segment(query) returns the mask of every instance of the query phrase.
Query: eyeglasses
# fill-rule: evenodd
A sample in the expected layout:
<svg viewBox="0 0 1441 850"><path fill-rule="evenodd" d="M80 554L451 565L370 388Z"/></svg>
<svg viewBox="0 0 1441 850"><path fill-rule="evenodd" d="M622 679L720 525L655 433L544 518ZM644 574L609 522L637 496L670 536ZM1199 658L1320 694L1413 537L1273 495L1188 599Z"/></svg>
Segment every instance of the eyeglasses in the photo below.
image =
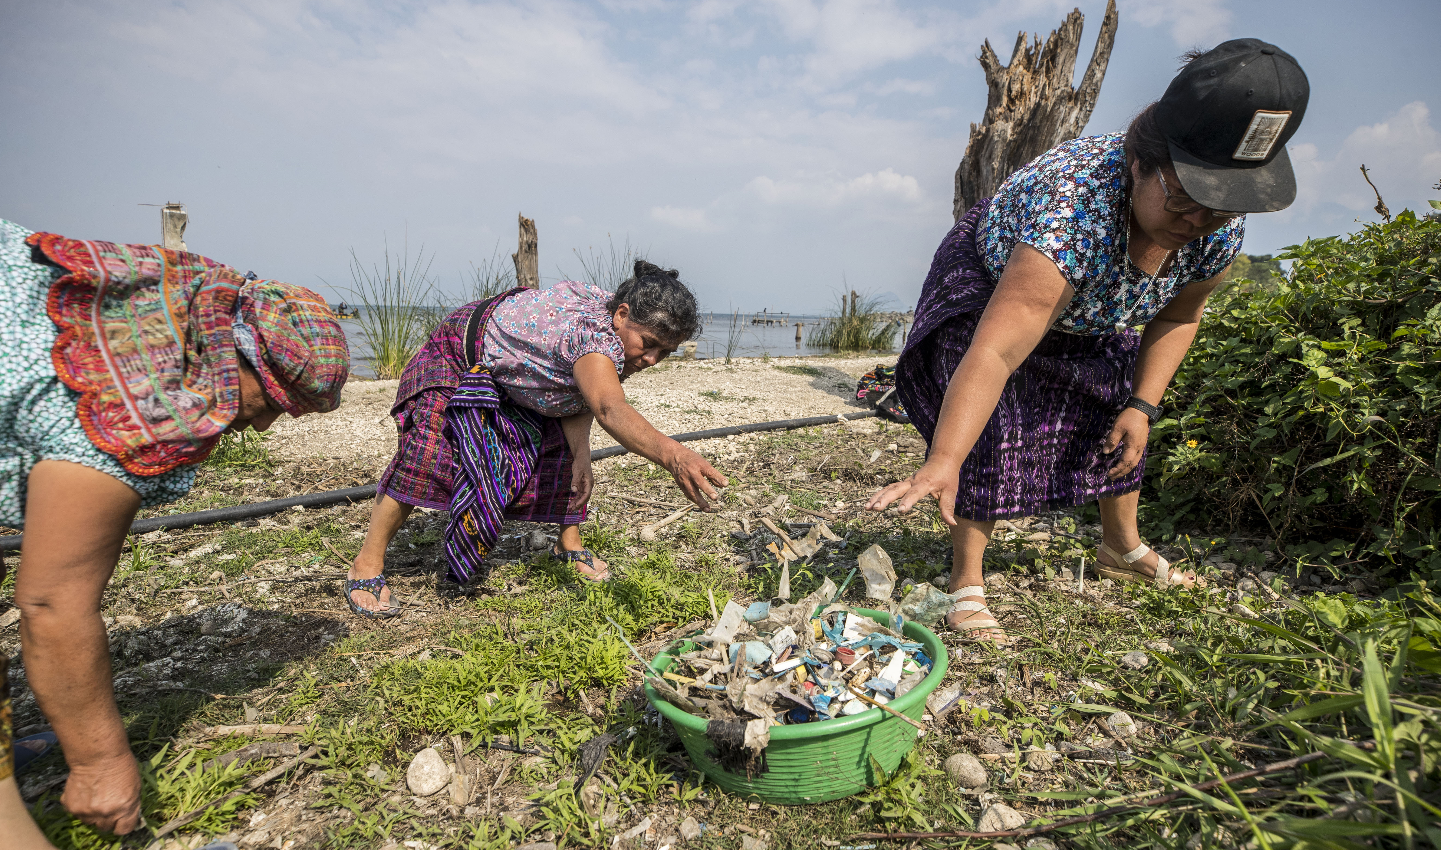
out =
<svg viewBox="0 0 1441 850"><path fill-rule="evenodd" d="M1199 211L1207 211L1212 218L1224 221L1229 221L1246 213L1240 212L1222 211L1209 209L1189 199L1178 199L1171 194L1160 169L1157 168L1156 173L1165 197L1163 207L1166 211L1180 215L1189 215Z"/></svg>

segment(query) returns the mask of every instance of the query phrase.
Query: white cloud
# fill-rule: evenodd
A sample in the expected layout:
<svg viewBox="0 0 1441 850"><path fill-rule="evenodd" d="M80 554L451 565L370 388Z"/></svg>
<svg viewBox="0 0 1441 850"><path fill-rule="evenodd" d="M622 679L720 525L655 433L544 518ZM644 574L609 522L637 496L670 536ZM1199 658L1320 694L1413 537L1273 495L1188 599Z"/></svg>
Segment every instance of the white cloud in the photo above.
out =
<svg viewBox="0 0 1441 850"><path fill-rule="evenodd" d="M1170 35L1177 46L1186 49L1198 46L1208 49L1229 38L1233 15L1226 5L1226 0L1119 0L1120 19L1123 25L1132 22L1148 28L1169 24Z"/></svg>
<svg viewBox="0 0 1441 850"><path fill-rule="evenodd" d="M1347 136L1333 156L1324 157L1315 144L1305 143L1289 149L1297 176L1298 196L1293 209L1301 215L1326 202L1339 204L1352 212L1365 213L1373 208L1376 197L1358 171L1363 163L1394 214L1404 208L1427 210L1425 199L1436 195L1430 188L1441 176L1441 133L1431 125L1429 109L1423 101L1406 104L1383 122L1358 127Z"/></svg>
<svg viewBox="0 0 1441 850"><path fill-rule="evenodd" d="M831 207L852 203L897 202L910 205L920 204L924 199L919 182L915 177L898 173L889 167L881 171L863 174L850 179L843 179L828 175L799 175L793 178L777 180L766 176L755 177L746 187L751 193L767 204L821 207Z"/></svg>
<svg viewBox="0 0 1441 850"><path fill-rule="evenodd" d="M713 232L720 229L709 220L706 210L692 207L656 206L650 209L650 217L657 222L683 230L698 232Z"/></svg>

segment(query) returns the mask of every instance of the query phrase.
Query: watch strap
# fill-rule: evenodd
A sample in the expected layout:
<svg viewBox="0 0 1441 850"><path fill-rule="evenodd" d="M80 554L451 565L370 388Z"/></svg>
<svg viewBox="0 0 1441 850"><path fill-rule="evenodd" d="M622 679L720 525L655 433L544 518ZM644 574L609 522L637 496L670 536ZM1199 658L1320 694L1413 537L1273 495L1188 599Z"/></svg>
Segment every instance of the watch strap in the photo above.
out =
<svg viewBox="0 0 1441 850"><path fill-rule="evenodd" d="M1161 407L1151 404L1132 395L1125 404L1125 408L1135 409L1143 413L1147 416L1149 423L1153 425L1160 419L1163 411Z"/></svg>

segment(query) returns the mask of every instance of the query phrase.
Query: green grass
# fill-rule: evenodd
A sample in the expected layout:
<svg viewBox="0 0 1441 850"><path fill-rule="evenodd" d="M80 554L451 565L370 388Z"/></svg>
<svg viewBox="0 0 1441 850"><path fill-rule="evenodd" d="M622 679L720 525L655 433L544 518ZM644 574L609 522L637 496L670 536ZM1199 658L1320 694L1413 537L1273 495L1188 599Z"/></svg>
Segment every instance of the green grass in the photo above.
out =
<svg viewBox="0 0 1441 850"><path fill-rule="evenodd" d="M352 287L345 288L361 306L357 322L371 354L371 368L376 379L394 379L399 377L405 366L425 342L433 329L444 316L443 307L432 306L438 299L434 281L430 276L431 259L426 258L423 246L413 261L409 258L407 246L393 256L386 245L383 264L373 264L367 269L352 249L351 264Z"/></svg>
<svg viewBox="0 0 1441 850"><path fill-rule="evenodd" d="M1429 587L1397 587L1385 599L1311 593L1279 605L1260 589L1232 595L1097 586L1085 598L1046 578L1095 555L1090 526L1061 517L1053 527L1086 539L995 539L989 561L1005 580L990 591L993 608L1021 644L1010 653L951 644L951 685L971 703L921 740L910 758L878 788L849 799L804 808L751 807L699 779L671 729L646 712L633 662L607 616L649 655L687 623L709 616L708 588L719 604L769 597L780 570L761 556L768 534L739 539L725 513L695 515L648 544L633 531L664 513L606 497L615 492L678 501L668 475L647 464L598 462L598 516L581 530L618 578L603 586L579 583L570 565L524 555L510 526L496 549L497 566L478 597L439 595L437 514L415 514L398 535L390 568L392 587L416 609L399 623L377 624L348 617L331 581L239 584L241 577L333 575L358 546L366 507L282 513L272 525L217 527L188 537L131 542L138 563L106 591L106 613L139 615L147 625L116 632L114 667L122 678L179 650L176 683L235 698L122 686L120 708L146 770L146 814L153 826L262 772L271 760L219 771L196 766L246 742L239 738L203 741L194 728L243 721L247 702L267 721L307 725L301 742L322 747L315 764L202 821L201 833L247 832L253 811L275 811L283 794L302 803L307 846L368 848L414 840L445 848L505 848L551 836L563 847L601 846L649 814L664 837L688 814L709 825L699 847L738 848L744 827L766 832L771 847L870 844L853 836L870 831L972 828L982 807L938 772L946 758L988 734L1013 747L1114 747L1096 721L1121 708L1144 725L1130 761L1062 759L1055 771L1033 771L1004 758L988 761L992 794L1037 820L1093 811L1124 796L1192 787L1216 775L1320 750L1333 755L1304 768L1066 830L1052 838L1072 848L1172 848L1221 830L1259 848L1425 847L1432 842L1441 777L1441 611ZM771 434L748 440L734 460L717 464L733 479L720 509L742 510L742 495L763 507L784 493L799 510L851 503L912 469L923 446L913 427L869 423ZM949 537L930 503L907 515L850 515L832 524L846 544L791 570L793 593L806 594L828 576L839 584L871 542L887 548L901 577L924 581L943 572ZM403 789L405 768L418 748L459 734L497 800L469 815L446 814L441 795L416 802ZM604 730L617 735L599 798L620 816L609 825L587 813L572 788L580 745ZM53 792L35 805L38 818L61 848L120 847L65 816ZM1241 538L1216 536L1151 541L1191 547L1193 564L1212 554L1286 572ZM202 468L200 486L215 501L250 499L245 467ZM239 634L204 635L197 618L223 604L242 604L254 620ZM1122 666L1121 656L1157 638L1169 641L1141 671ZM522 756L486 748L504 739L544 753ZM274 474L299 487L306 468L286 465ZM215 543L214 555L171 563L202 543ZM17 702L19 725L36 721L33 700ZM208 576L217 568L231 581L228 599ZM1040 560L1024 569L1016 555L1037 548ZM853 581L846 599L860 603L863 585ZM1231 613L1237 603L1258 616ZM237 657L245 669L221 669Z"/></svg>

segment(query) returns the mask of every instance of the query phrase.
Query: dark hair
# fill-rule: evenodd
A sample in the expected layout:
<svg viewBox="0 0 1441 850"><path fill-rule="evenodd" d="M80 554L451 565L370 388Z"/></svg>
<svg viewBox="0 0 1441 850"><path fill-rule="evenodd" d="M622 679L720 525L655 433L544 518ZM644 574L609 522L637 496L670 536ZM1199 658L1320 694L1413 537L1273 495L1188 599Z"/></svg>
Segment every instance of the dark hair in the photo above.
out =
<svg viewBox="0 0 1441 850"><path fill-rule="evenodd" d="M1147 105L1130 122L1124 137L1123 148L1126 156L1125 187L1128 194L1133 189L1130 165L1138 164L1141 176L1145 177L1172 163L1167 140L1161 130L1156 115L1159 101Z"/></svg>
<svg viewBox="0 0 1441 850"><path fill-rule="evenodd" d="M1127 194L1133 189L1130 167L1133 163L1138 165L1142 177L1147 176L1172 163L1168 142L1160 128L1156 115L1159 100L1143 108L1130 122L1125 135L1123 145L1126 156L1126 168L1124 178ZM1195 47L1178 56L1181 71L1192 62L1208 53L1206 49Z"/></svg>
<svg viewBox="0 0 1441 850"><path fill-rule="evenodd" d="M629 305L631 318L639 324L652 330L666 342L678 344L694 337L699 329L698 305L694 295L679 279L679 271L667 270L645 260L637 259L634 264L632 277L622 283L607 302L606 309L613 314L623 304Z"/></svg>

